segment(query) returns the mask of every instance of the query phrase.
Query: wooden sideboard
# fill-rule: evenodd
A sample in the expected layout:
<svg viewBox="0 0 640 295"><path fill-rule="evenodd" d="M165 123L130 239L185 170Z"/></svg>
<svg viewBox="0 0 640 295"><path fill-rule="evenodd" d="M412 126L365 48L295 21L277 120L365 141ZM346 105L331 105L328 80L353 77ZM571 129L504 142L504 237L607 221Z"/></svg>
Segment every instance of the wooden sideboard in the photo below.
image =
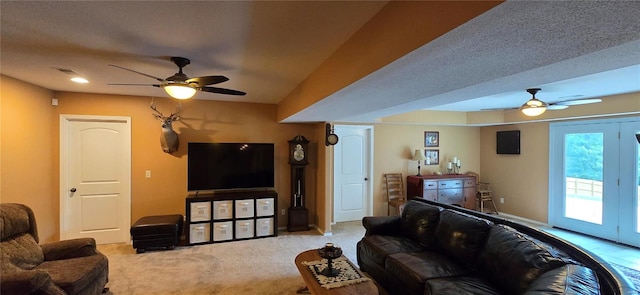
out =
<svg viewBox="0 0 640 295"><path fill-rule="evenodd" d="M417 197L442 203L459 205L466 208L476 210L476 177L472 175L459 174L461 175L433 175L407 176L407 196L409 199Z"/></svg>

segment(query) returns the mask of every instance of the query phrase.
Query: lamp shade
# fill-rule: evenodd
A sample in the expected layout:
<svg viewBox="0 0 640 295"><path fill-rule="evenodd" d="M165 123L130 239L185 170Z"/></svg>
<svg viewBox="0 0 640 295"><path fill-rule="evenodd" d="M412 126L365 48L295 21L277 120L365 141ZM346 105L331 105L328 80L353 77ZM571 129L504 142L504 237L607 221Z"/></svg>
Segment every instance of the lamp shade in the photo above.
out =
<svg viewBox="0 0 640 295"><path fill-rule="evenodd" d="M524 115L529 116L537 116L543 114L547 109L547 104L542 101L537 99L535 96L536 93L542 89L539 88L530 88L526 91L531 94L533 97L521 106L520 110Z"/></svg>
<svg viewBox="0 0 640 295"><path fill-rule="evenodd" d="M534 97L521 106L520 111L527 116L537 116L542 114L546 111L547 107L547 104L542 101L539 100Z"/></svg>
<svg viewBox="0 0 640 295"><path fill-rule="evenodd" d="M426 158L422 150L418 149L416 149L413 156L412 160L419 161L426 160Z"/></svg>
<svg viewBox="0 0 640 295"><path fill-rule="evenodd" d="M196 92L196 89L187 85L175 84L171 84L163 86L163 89L172 97L178 99L188 99L192 97L193 97Z"/></svg>

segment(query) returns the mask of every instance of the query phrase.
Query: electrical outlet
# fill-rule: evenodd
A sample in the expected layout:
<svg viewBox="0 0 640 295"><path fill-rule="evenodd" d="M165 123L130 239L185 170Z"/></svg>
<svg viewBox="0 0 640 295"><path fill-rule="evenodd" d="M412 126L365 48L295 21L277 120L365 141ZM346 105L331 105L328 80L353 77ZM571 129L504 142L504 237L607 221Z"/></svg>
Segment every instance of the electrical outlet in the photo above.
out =
<svg viewBox="0 0 640 295"><path fill-rule="evenodd" d="M501 204L504 204L504 198L500 198L499 200Z"/></svg>
<svg viewBox="0 0 640 295"><path fill-rule="evenodd" d="M285 209L281 209L281 215L284 215L282 216L286 215L286 210Z"/></svg>
<svg viewBox="0 0 640 295"><path fill-rule="evenodd" d="M145 177L147 178L151 178L151 170L146 170L145 173Z"/></svg>

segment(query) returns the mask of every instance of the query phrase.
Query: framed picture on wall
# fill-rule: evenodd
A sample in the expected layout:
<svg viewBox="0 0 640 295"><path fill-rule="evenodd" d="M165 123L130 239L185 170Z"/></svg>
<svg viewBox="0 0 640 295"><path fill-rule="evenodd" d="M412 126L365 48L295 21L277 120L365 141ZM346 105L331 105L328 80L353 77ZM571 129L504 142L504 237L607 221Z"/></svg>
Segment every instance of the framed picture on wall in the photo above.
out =
<svg viewBox="0 0 640 295"><path fill-rule="evenodd" d="M439 165L439 150L435 149L426 149L425 151L425 155L426 159L425 161L425 165Z"/></svg>
<svg viewBox="0 0 640 295"><path fill-rule="evenodd" d="M425 147L438 147L439 145L439 132L435 131L425 131L424 134Z"/></svg>

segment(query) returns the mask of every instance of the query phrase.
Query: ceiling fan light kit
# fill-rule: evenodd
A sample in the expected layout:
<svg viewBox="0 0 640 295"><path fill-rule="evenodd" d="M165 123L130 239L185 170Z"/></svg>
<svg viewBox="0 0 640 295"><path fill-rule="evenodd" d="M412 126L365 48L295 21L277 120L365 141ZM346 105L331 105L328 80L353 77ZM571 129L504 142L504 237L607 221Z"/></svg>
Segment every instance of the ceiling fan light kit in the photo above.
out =
<svg viewBox="0 0 640 295"><path fill-rule="evenodd" d="M183 85L180 83L174 83L163 86L163 88L167 94L168 94L172 97L178 99L189 99L195 95L196 91L196 89L188 85Z"/></svg>
<svg viewBox="0 0 640 295"><path fill-rule="evenodd" d="M206 86L209 85L221 83L229 80L227 77L218 75L216 76L206 76L191 78L184 74L182 70L185 66L190 64L190 60L182 57L171 57L171 61L179 68L179 71L173 75L165 79L160 78L140 72L116 65L110 65L110 66L125 70L154 79L162 83L156 84L108 84L112 85L145 86L162 87L168 95L177 99L189 99L194 96L197 91L201 91L229 95L245 95L245 92L229 89Z"/></svg>
<svg viewBox="0 0 640 295"><path fill-rule="evenodd" d="M524 115L532 117L534 116L538 116L544 113L547 109L547 104L544 102L536 98L535 95L541 88L531 88L526 91L532 94L532 98L521 106L520 110Z"/></svg>

